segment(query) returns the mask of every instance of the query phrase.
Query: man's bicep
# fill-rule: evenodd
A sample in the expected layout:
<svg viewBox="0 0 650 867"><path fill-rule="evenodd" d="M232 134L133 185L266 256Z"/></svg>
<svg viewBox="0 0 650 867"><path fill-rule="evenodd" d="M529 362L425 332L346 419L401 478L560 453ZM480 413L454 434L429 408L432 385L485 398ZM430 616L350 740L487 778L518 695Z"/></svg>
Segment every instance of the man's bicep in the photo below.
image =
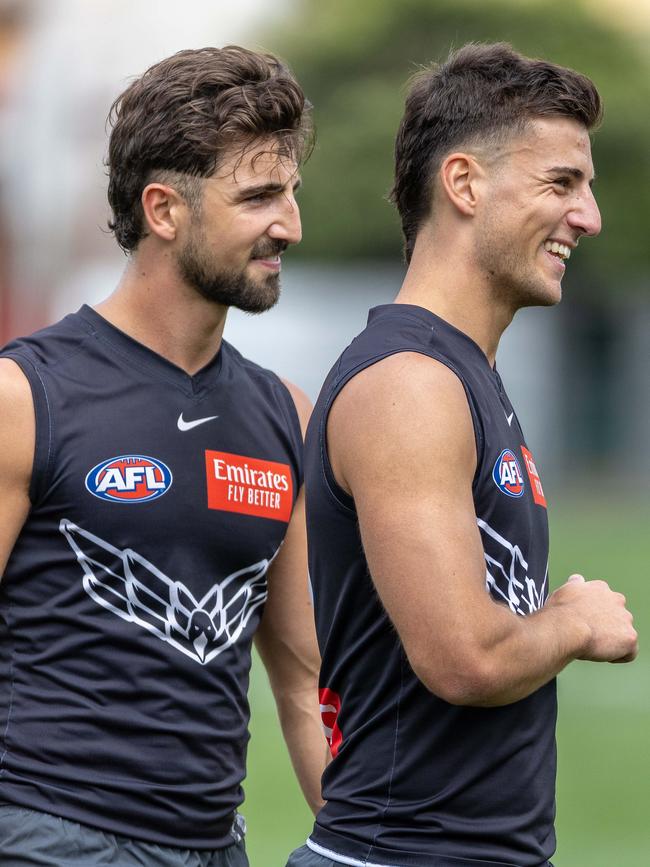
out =
<svg viewBox="0 0 650 867"><path fill-rule="evenodd" d="M464 390L456 376L440 363L426 357L406 353L386 360L365 371L365 379L352 380L336 401L328 425L328 447L333 467L341 474L354 499L367 561L376 589L401 638L411 664L429 687L444 694L446 676L454 677L451 663L460 642L470 641L490 602L486 593L484 561L472 496L472 482L476 465L476 451L472 421Z"/></svg>
<svg viewBox="0 0 650 867"><path fill-rule="evenodd" d="M0 577L3 573L7 562L30 508L29 489L35 443L35 423L31 390L23 373L14 362L8 359L0 359Z"/></svg>
<svg viewBox="0 0 650 867"><path fill-rule="evenodd" d="M285 688L289 681L294 680L299 683L303 676L316 676L320 660L316 642L313 607L309 591L305 531L304 492L302 489L297 500L284 543L269 571L268 580L268 597L263 617L256 638L256 643L272 683L279 680Z"/></svg>

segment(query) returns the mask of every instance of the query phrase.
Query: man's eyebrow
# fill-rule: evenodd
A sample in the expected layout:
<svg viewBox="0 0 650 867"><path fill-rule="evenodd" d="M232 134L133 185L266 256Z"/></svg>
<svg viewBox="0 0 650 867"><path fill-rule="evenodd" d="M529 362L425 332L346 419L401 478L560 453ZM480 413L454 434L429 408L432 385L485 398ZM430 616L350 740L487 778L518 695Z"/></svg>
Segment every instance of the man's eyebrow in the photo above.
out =
<svg viewBox="0 0 650 867"><path fill-rule="evenodd" d="M286 184L269 182L241 188L240 188L235 197L240 200L266 194L272 195L281 192L285 189ZM297 177L294 182L292 188L295 193L302 184L301 178Z"/></svg>
<svg viewBox="0 0 650 867"><path fill-rule="evenodd" d="M551 174L567 174L578 180L584 179L585 173L580 169L576 167L566 166L555 166L548 170ZM596 177L595 174L589 181L590 187L594 182Z"/></svg>

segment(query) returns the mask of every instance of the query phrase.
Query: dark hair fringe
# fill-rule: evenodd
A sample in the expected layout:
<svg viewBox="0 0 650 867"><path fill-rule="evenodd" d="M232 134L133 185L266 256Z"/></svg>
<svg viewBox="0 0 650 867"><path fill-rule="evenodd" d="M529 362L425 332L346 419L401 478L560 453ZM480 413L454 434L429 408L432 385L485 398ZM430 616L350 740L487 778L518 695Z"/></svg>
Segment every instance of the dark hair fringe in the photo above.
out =
<svg viewBox="0 0 650 867"><path fill-rule="evenodd" d="M573 70L542 60L528 58L518 53L507 43L469 43L450 54L445 64L431 64L412 78L395 144L395 176L390 198L399 211L405 242L405 259L410 261L418 231L430 212L434 178L446 154L457 147L478 142L497 141L523 128L535 117L566 117L576 120L590 130L596 127L602 119L602 104L597 90L589 78Z"/></svg>
<svg viewBox="0 0 650 867"><path fill-rule="evenodd" d="M144 218L141 205L142 189L159 174L174 173L202 178L212 175L227 152L238 147L243 155L250 144L259 138L272 137L277 141L279 153L288 153L300 163L307 158L313 146L313 130L309 105L300 86L285 63L272 55L254 52L231 44L223 48L206 47L202 49L181 51L152 66L116 99L109 112L108 123L112 128L106 164L109 177L108 198L113 214L109 226L125 253L134 250L144 235ZM178 190L183 195L181 182Z"/></svg>

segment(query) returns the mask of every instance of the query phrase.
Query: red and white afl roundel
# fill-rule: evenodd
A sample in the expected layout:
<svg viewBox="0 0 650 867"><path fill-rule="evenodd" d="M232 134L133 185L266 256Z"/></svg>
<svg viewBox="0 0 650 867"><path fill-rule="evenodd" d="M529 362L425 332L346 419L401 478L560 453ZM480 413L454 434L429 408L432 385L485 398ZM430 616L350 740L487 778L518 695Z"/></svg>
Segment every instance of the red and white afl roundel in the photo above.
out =
<svg viewBox="0 0 650 867"><path fill-rule="evenodd" d="M492 473L493 479L498 488L505 494L511 497L521 497L524 492L524 481L520 466L516 456L511 449L504 449L496 462Z"/></svg>
<svg viewBox="0 0 650 867"><path fill-rule="evenodd" d="M173 479L171 471L163 462L150 457L139 455L123 455L103 461L92 468L86 476L85 483L87 490L96 497L109 501L127 503L142 503L160 497L168 491L172 484Z"/></svg>

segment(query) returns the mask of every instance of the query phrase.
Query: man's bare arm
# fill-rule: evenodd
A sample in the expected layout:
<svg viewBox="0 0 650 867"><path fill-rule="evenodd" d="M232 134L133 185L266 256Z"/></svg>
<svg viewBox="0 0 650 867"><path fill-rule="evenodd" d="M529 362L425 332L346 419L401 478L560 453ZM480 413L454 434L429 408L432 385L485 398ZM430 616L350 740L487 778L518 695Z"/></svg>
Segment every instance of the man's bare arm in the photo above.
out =
<svg viewBox="0 0 650 867"><path fill-rule="evenodd" d="M33 404L30 385L20 369L11 359L0 359L0 577L4 572L5 566L30 509L29 490L34 453L35 427Z"/></svg>
<svg viewBox="0 0 650 867"><path fill-rule="evenodd" d="M477 459L472 420L462 384L443 364L414 353L400 353L377 363L352 379L337 397L328 419L328 449L337 480L354 496L366 558L378 593L400 636L414 672L432 692L453 704L502 705L521 699L543 685L575 658L621 662L636 656L636 635L624 598L601 581L584 582L575 576L553 594L544 608L525 619L492 600L485 588L485 561L472 498L472 483Z"/></svg>
<svg viewBox="0 0 650 867"><path fill-rule="evenodd" d="M318 701L318 679L320 660L315 633L314 614L308 584L304 489L299 494L281 551L269 570L268 584L269 594L261 624L256 637L256 644L267 671L276 702L281 725L295 771L306 799L313 812L317 813L323 803L321 796L321 777L330 755L323 732ZM308 399L296 387L286 383L292 393L304 428L311 409Z"/></svg>

